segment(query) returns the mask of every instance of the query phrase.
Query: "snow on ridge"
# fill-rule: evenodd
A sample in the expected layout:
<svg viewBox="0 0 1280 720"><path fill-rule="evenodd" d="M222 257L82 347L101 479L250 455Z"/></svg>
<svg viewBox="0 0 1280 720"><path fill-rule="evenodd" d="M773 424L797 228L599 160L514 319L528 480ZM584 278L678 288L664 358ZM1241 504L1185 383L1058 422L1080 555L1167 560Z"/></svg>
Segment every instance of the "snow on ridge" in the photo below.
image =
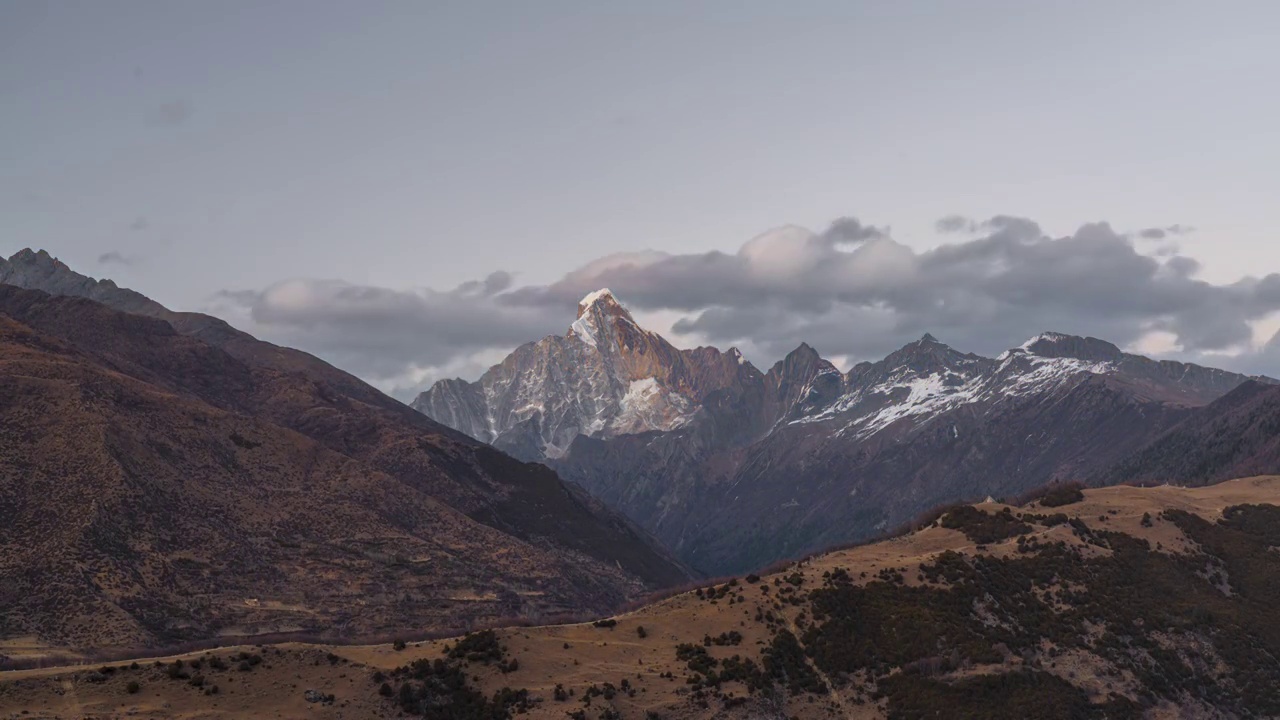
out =
<svg viewBox="0 0 1280 720"><path fill-rule="evenodd" d="M1045 358L1027 354L1026 359L1032 363L1031 371L1015 374L1002 390L1000 394L1016 396L1029 394L1062 382L1079 373L1087 373L1097 375L1105 374L1115 370L1114 364L1107 362L1091 362L1073 358Z"/></svg>
<svg viewBox="0 0 1280 720"><path fill-rule="evenodd" d="M1060 333L1052 332L1045 332L1034 337L1021 344L1018 349L1029 350L1034 345L1042 341L1056 343L1068 339L1069 336Z"/></svg>
<svg viewBox="0 0 1280 720"><path fill-rule="evenodd" d="M906 388L909 396L900 402L888 405L869 417L856 421L851 425L860 425L859 436L869 437L904 417L935 414L976 400L982 385L982 377L969 378L960 386L949 386L944 382L952 373L933 373L927 376L914 378L906 383L899 383L890 388L889 392Z"/></svg>
<svg viewBox="0 0 1280 720"><path fill-rule="evenodd" d="M896 374L876 386L848 394L831 406L814 415L793 420L792 424L819 422L830 419L853 409L869 396L886 396L904 389L908 391L907 397L901 401L893 402L873 413L855 419L846 429L861 426L859 434L865 438L904 417L941 412L977 399L984 379L980 376L966 378L962 385L948 384L947 379L954 377L965 377L949 371L920 376L908 371Z"/></svg>
<svg viewBox="0 0 1280 720"><path fill-rule="evenodd" d="M907 417L918 417L920 425L937 415L968 404L987 402L999 402L1001 398L1017 398L1051 390L1066 383L1082 373L1098 375L1115 371L1115 366L1108 362L1093 362L1070 358L1046 358L1017 348L1001 355L1002 362L994 373L969 375L946 371L920 376L910 371L896 373L875 386L851 392L818 413L793 420L788 424L801 424L827 421L856 410L869 398L884 397L889 403L854 417L838 432L842 435L848 433L864 439ZM1018 357L1029 364L1025 367L1012 364ZM896 401L887 399L900 395L905 389L906 397Z"/></svg>
<svg viewBox="0 0 1280 720"><path fill-rule="evenodd" d="M602 288L588 294L580 301L579 305L583 307L589 307L595 302L605 297L613 298L616 302L616 299L608 288Z"/></svg>

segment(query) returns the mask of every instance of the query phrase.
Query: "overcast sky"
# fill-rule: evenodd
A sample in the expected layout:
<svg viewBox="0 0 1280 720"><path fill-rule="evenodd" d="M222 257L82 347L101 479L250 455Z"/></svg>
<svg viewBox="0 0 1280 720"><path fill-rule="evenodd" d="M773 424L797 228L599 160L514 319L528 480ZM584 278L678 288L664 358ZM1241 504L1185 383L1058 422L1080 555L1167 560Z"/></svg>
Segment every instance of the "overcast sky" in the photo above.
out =
<svg viewBox="0 0 1280 720"><path fill-rule="evenodd" d="M568 327L575 293L610 283L644 320L682 344L735 344L765 366L802 339L845 361L882 355L925 329L965 351L993 352L1043 328L1096 334L1132 348L1280 374L1264 348L1278 326L1280 251L1273 228L1280 189L1280 4L1272 2L579 2L40 2L0 1L0 252L44 247L85 274L113 278L174 308L214 310L259 335L314 351L402 395L442 374L470 376L520 342Z"/></svg>

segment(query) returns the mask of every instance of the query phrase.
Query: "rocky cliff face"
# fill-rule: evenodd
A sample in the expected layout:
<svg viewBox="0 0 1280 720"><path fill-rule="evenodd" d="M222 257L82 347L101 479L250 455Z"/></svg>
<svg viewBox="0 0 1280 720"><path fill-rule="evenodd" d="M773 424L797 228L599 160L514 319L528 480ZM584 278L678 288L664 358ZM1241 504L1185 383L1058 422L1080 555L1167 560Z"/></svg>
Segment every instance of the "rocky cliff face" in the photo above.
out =
<svg viewBox="0 0 1280 720"><path fill-rule="evenodd" d="M443 423L546 463L647 527L688 562L711 573L745 571L770 561L829 545L871 537L934 505L964 499L1016 494L1053 480L1086 478L1117 461L1249 378L1224 371L1131 355L1102 340L1046 332L994 358L960 352L927 335L878 361L859 364L844 374L805 344L762 374L734 350L723 354L711 348L679 351L657 335L640 329L612 295L604 291L586 297L570 332L522 347L476 382L444 381L419 398L413 405ZM635 382L653 389L643 403L631 403L627 393Z"/></svg>
<svg viewBox="0 0 1280 720"><path fill-rule="evenodd" d="M735 349L723 354L710 348L681 352L660 336L638 326L628 311L605 289L587 296L579 305L577 318L564 336L552 336L520 347L501 363L487 371L476 384L453 379L439 383L413 401L412 406L435 420L522 457L533 459L561 457L577 436L606 437L656 430L673 430L689 423L706 393L734 383L748 366Z"/></svg>

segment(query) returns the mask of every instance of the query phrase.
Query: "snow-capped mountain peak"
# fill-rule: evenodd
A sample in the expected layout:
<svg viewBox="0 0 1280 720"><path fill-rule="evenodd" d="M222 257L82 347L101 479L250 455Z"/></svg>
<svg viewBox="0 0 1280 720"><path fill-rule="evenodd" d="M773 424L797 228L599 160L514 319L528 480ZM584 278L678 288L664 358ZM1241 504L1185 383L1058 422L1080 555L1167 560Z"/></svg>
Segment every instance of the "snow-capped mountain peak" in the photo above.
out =
<svg viewBox="0 0 1280 720"><path fill-rule="evenodd" d="M615 305L620 305L610 289L606 288L601 288L586 295L578 304L578 316L581 317L584 313L589 308L597 302L611 303Z"/></svg>
<svg viewBox="0 0 1280 720"><path fill-rule="evenodd" d="M415 408L448 425L525 458L559 457L577 436L609 437L619 434L674 429L688 422L697 409L697 403L712 385L729 383L709 357L674 348L662 337L639 326L624 305L606 288L587 294L578 305L577 317L563 336L553 335L520 347L502 363L488 370L477 383L438 383L412 403Z"/></svg>
<svg viewBox="0 0 1280 720"><path fill-rule="evenodd" d="M646 332L638 326L629 312L606 287L586 295L578 305L577 318L570 327L567 337L573 337L598 350L602 350L609 345L608 339L619 334L619 325L626 325L621 334L642 333ZM610 332L611 327L616 331Z"/></svg>

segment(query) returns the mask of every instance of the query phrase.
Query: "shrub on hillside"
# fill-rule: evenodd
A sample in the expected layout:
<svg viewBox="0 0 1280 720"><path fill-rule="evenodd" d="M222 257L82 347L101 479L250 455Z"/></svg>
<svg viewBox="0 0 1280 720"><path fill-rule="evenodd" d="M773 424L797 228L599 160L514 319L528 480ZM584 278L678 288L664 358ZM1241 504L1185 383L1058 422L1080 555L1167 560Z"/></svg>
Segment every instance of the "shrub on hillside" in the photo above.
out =
<svg viewBox="0 0 1280 720"><path fill-rule="evenodd" d="M1082 489L1082 485L1075 483L1059 483L1050 487L1040 499L1040 504L1044 507L1058 507L1073 504L1081 501L1085 498Z"/></svg>
<svg viewBox="0 0 1280 720"><path fill-rule="evenodd" d="M951 529L960 530L972 541L979 544L988 544L1031 532L1031 527L1014 517L1008 507L1004 508L1001 512L992 514L967 505L955 508L942 517L942 526Z"/></svg>

